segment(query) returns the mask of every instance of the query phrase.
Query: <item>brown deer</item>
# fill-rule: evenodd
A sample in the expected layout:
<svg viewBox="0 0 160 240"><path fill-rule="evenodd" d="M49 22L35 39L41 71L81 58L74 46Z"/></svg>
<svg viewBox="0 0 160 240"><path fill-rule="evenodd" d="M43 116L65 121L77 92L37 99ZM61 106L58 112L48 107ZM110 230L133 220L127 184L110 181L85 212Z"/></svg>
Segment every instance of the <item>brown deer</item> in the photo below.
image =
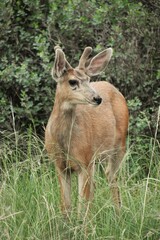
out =
<svg viewBox="0 0 160 240"><path fill-rule="evenodd" d="M90 83L90 77L100 74L106 67L112 55L112 47L101 52L93 58L89 59L92 49L91 47L86 47L80 59L79 64L76 68L72 68L66 59L65 54L59 46L55 46L55 60L52 72L52 77L56 80L57 84L54 106L47 125L45 133L45 146L50 157L54 161L59 180L61 193L62 211L67 217L71 207L71 174L74 170L78 175L78 188L79 202L78 211L81 212L82 208L82 200L86 200L85 206L89 206L86 203L90 203L93 197L94 187L93 179L96 159L103 162L105 160L108 165L105 171L108 180L110 184L113 200L118 211L121 205L119 190L116 179L116 175L125 153L126 147L126 138L129 116L126 102L123 96L114 86L107 82L103 81Z"/></svg>

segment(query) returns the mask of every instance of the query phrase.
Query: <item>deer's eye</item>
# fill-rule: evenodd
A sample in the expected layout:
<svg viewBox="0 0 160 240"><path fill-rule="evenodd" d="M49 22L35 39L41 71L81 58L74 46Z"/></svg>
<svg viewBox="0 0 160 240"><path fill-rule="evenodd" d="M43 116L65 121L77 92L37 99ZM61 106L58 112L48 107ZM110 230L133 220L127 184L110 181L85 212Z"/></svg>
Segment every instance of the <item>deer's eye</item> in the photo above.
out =
<svg viewBox="0 0 160 240"><path fill-rule="evenodd" d="M69 80L69 84L72 88L76 88L78 86L79 82L76 80Z"/></svg>

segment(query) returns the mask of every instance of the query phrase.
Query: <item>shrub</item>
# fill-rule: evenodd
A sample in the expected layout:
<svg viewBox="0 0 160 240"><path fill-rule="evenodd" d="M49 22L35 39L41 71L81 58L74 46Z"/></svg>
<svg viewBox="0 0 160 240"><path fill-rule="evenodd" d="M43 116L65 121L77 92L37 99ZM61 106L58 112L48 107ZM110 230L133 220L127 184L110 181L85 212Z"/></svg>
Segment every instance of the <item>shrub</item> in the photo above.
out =
<svg viewBox="0 0 160 240"><path fill-rule="evenodd" d="M150 134L155 131L149 131L147 126L141 122L142 126L135 129L137 117L141 111L148 119L154 130L154 121L159 103L160 88L159 87L160 71L159 56L158 49L160 49L159 35L159 18L158 11L153 11L159 3L155 1L151 11L145 1L132 2L128 0L124 1L120 0L111 2L109 1L81 1L77 0L73 1L58 0L52 1L44 0L31 2L30 0L9 1L5 0L0 3L1 12L0 17L1 21L0 44L1 55L0 70L0 97L1 115L0 117L1 129L11 130L13 126L13 115L17 130L23 130L32 124L39 133L42 129L42 126L46 124L54 99L54 85L50 75L50 71L54 58L54 54L53 47L58 43L63 47L70 62L74 65L78 59L84 47L88 45L93 46L95 53L108 46L112 46L114 50L114 54L106 73L101 76L102 79L106 79L118 87L129 101L130 111L133 117L132 125L133 133L141 132L143 127L143 133Z"/></svg>

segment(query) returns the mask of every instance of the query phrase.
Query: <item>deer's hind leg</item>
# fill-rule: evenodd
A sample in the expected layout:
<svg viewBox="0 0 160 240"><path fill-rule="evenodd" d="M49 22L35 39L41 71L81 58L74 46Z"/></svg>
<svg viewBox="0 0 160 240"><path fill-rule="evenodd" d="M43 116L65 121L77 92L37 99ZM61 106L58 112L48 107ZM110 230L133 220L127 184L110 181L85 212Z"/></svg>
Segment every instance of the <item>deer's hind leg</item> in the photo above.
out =
<svg viewBox="0 0 160 240"><path fill-rule="evenodd" d="M109 183L112 196L113 201L116 209L116 212L119 213L121 206L121 198L119 189L117 181L117 175L116 177L117 171L118 171L123 158L125 153L125 147L118 147L114 152L110 158L109 157L108 165L106 169L105 174L107 178Z"/></svg>

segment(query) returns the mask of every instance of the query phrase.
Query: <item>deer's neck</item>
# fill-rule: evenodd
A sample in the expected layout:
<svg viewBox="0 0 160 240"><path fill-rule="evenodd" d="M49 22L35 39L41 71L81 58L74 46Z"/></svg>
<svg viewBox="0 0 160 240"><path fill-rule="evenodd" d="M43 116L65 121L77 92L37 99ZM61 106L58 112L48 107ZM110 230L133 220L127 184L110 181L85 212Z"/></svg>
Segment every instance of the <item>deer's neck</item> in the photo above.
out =
<svg viewBox="0 0 160 240"><path fill-rule="evenodd" d="M58 98L56 96L53 113L54 117L54 133L56 140L58 144L62 149L63 150L69 154L70 149L70 145L72 137L74 133L75 125L75 118L76 120L75 111L76 106L71 106L64 100L66 99Z"/></svg>

